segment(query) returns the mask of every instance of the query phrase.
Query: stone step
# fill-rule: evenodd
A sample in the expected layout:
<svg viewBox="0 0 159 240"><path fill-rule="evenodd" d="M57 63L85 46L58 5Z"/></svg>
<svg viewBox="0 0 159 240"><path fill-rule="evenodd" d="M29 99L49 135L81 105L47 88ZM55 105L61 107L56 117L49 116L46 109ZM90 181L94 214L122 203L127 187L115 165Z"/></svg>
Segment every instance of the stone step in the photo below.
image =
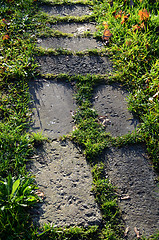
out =
<svg viewBox="0 0 159 240"><path fill-rule="evenodd" d="M32 98L33 119L33 123L31 127L33 132L38 132L43 131L43 134L51 138L57 138L61 136L70 133L73 129L73 125L74 127L72 116L70 111L75 111L76 105L73 100L73 96L74 92L70 84L66 83L58 83L51 81L43 79L37 79L37 80L29 83L29 87Z"/></svg>
<svg viewBox="0 0 159 240"><path fill-rule="evenodd" d="M112 136L121 136L130 133L136 129L138 123L139 123L128 110L128 106L127 101L128 93L117 84L112 84L114 85L102 85L96 88L94 92L94 97L93 106L96 110L99 115L104 117L109 120L106 125L106 131L111 133Z"/></svg>
<svg viewBox="0 0 159 240"><path fill-rule="evenodd" d="M152 166L150 162L146 156L145 149L141 144L137 144L119 148L112 148L109 150L105 151L105 158L106 172L112 184L116 186L119 195L118 202L120 208L122 212L122 215L126 225L129 229L127 239L132 240L136 239L136 235L134 229L135 227L139 230L140 234L147 236L147 237L156 232L159 225L159 187L155 181L157 177L154 172Z"/></svg>
<svg viewBox="0 0 159 240"><path fill-rule="evenodd" d="M56 6L45 5L41 6L41 10L46 13L50 15L59 16L68 16L66 15L72 16L76 16L91 15L92 13L92 12L89 7L90 6L88 6L81 4L77 4L73 5L54 5Z"/></svg>
<svg viewBox="0 0 159 240"><path fill-rule="evenodd" d="M52 48L62 48L73 51L82 51L90 49L97 49L101 50L103 45L102 44L101 42L96 40L97 39L91 38L71 37L70 38L66 37L54 38L56 37L51 37L49 38L38 38L37 41L37 46L47 49Z"/></svg>
<svg viewBox="0 0 159 240"><path fill-rule="evenodd" d="M52 25L50 25L50 27L61 32L66 33L74 34L74 36L76 36L85 33L83 32L87 32L94 33L96 30L96 24L92 22L90 23L59 23Z"/></svg>
<svg viewBox="0 0 159 240"><path fill-rule="evenodd" d="M77 226L81 225L85 227L92 225L100 225L102 218L98 207L95 202L94 197L91 191L92 185L92 179L91 172L87 164L85 159L76 147L70 142L61 143L57 141L53 141L44 145L45 152L42 147L42 149L37 149L37 155L33 163L30 168L36 178L36 181L39 187L39 189L44 195L44 202L36 209L34 208L33 217L34 221L40 225L49 224L59 226Z"/></svg>
<svg viewBox="0 0 159 240"><path fill-rule="evenodd" d="M109 74L112 70L112 65L108 57L94 56L85 56L67 55L61 55L57 56L47 56L37 57L37 62L38 62L40 66L39 70L40 70L42 74L56 74L65 73L71 75L82 74L80 75L93 74L104 74L102 75Z"/></svg>

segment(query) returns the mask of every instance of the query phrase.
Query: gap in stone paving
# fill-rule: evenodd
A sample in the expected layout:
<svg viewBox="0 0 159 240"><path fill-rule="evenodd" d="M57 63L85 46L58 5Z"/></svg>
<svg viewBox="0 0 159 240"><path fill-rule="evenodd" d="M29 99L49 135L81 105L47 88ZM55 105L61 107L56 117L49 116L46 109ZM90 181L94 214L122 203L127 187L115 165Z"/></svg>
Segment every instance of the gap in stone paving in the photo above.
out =
<svg viewBox="0 0 159 240"><path fill-rule="evenodd" d="M119 84L115 84L111 85L101 85L97 87L94 91L94 97L93 106L96 110L99 115L102 116L107 117L105 118L109 119L108 123L106 126L106 131L111 133L113 137L114 136L121 136L130 133L136 129L138 123L139 123L137 119L133 117L133 115L129 112L127 106L128 108L127 100L128 94L124 89L119 86Z"/></svg>
<svg viewBox="0 0 159 240"><path fill-rule="evenodd" d="M73 37L69 38L63 37L58 38L54 37L49 37L51 38L38 38L37 43L38 43L37 45L41 47L46 49L53 48L62 48L67 49L73 51L81 51L91 49L101 49L102 43L96 40L97 39L89 38Z"/></svg>
<svg viewBox="0 0 159 240"><path fill-rule="evenodd" d="M81 225L86 226L94 224L100 224L101 218L99 210L90 191L92 180L90 170L81 154L69 141L63 147L58 141L54 141L45 145L42 152L38 149L38 157L34 161L32 169L36 176L37 182L40 187L40 190L44 192L45 196L44 202L35 214L35 220L41 224L50 223L60 226L71 225ZM106 167L106 172L113 185L117 186L119 197L119 205L122 211L125 222L129 229L128 235L127 239L131 240L136 237L134 227L138 228L142 234L149 236L157 229L159 223L158 200L158 191L154 181L155 175L147 159L144 158L145 150L142 146L136 144L118 149L112 148L106 151L104 156ZM112 124L107 126L106 131L110 131L113 136L120 136L125 134L134 130L138 122L128 111L125 97L128 95L118 87L102 86L95 91L95 99L94 106L99 114L109 117ZM67 73L71 75L78 74L106 74L113 70L108 58L96 56L62 56L45 56L36 58L41 65L41 69L43 74L51 73L56 74L63 73ZM48 7L42 9L48 13L62 16L69 15L91 14L91 11L85 6L88 10L87 12L78 5L74 11L70 10L70 6ZM43 116L40 112L35 112L45 123L45 119L48 113ZM41 103L46 94L40 93ZM54 130L51 137L55 136ZM64 134L60 132L58 136ZM37 104L39 99L37 98Z"/></svg>
<svg viewBox="0 0 159 240"><path fill-rule="evenodd" d="M59 23L52 25L50 25L50 27L56 30L60 31L64 33L70 33L75 35L79 35L84 33L82 32L88 32L92 33L96 32L96 24L92 22L88 23Z"/></svg>
<svg viewBox="0 0 159 240"><path fill-rule="evenodd" d="M64 55L61 55L57 56L47 56L37 57L37 60L40 65L40 69L41 73L46 74L50 73L51 74L56 74L65 73L71 75L82 74L80 75L93 74L109 74L112 70L111 62L109 61L108 57L94 56L83 56L67 55L69 56Z"/></svg>
<svg viewBox="0 0 159 240"><path fill-rule="evenodd" d="M74 111L76 109L76 105L73 99L73 95L74 93L72 87L69 83L59 83L43 79L37 79L37 80L29 83L30 93L32 97L33 119L33 123L31 127L33 131L38 132L43 131L43 134L51 138L56 138L69 133L73 129L74 123L73 125L73 120L70 111Z"/></svg>
<svg viewBox="0 0 159 240"><path fill-rule="evenodd" d="M125 224L129 229L127 239L131 240L135 239L136 235L134 230L135 226L140 232L140 234L147 236L147 237L157 232L159 224L159 187L156 183L155 179L157 178L157 175L155 174L151 164L146 155L146 151L144 146L139 144L134 144L136 145L131 145L120 148L113 148L105 151L105 157L106 173L110 180L112 184L116 186L119 197L118 198L118 203L121 210L122 214Z"/></svg>
<svg viewBox="0 0 159 240"><path fill-rule="evenodd" d="M82 226L87 227L91 225L100 225L102 218L98 207L95 202L94 197L91 191L92 185L92 179L91 172L87 164L85 159L76 147L70 142L61 143L57 141L53 141L44 145L44 149L37 149L37 155L33 162L30 166L31 171L35 176L35 178L40 190L45 196L44 202L34 209L33 215L34 221L39 223L39 225L43 225L47 223L58 226Z"/></svg>
<svg viewBox="0 0 159 240"><path fill-rule="evenodd" d="M73 16L76 16L91 15L92 13L88 6L80 4L76 4L74 5L54 5L56 6L43 5L41 8L41 10L49 14L49 15L53 15L58 16L56 15L65 16L69 15Z"/></svg>

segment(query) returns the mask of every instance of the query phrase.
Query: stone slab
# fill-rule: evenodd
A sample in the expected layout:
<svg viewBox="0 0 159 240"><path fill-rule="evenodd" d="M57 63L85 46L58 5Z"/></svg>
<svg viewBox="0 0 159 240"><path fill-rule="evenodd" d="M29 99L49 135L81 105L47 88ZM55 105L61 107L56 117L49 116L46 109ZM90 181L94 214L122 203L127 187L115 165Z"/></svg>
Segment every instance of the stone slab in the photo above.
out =
<svg viewBox="0 0 159 240"><path fill-rule="evenodd" d="M136 235L134 229L136 227L142 235L149 236L159 230L159 185L154 181L157 177L153 170L152 166L146 155L144 146L135 144L135 145L126 146L119 149L113 148L105 152L105 156L106 172L113 185L117 186L117 191L119 195L118 201L120 209L122 210L122 215L125 221L126 227L130 227L129 228L127 239L131 240L135 239Z"/></svg>
<svg viewBox="0 0 159 240"><path fill-rule="evenodd" d="M128 93L117 84L113 84L115 85L102 85L96 88L94 92L94 96L93 107L96 109L98 114L102 116L106 116L110 121L110 124L106 126L106 131L111 133L113 137L114 136L121 136L133 131L134 131L137 126L138 122L138 120L134 118L132 114L128 111L127 106L128 108L127 99Z"/></svg>
<svg viewBox="0 0 159 240"><path fill-rule="evenodd" d="M33 119L32 130L36 132L43 131L43 134L51 138L59 137L63 135L68 134L71 130L72 132L73 124L74 126L72 116L70 112L71 111L75 110L76 106L73 99L73 90L70 84L66 83L59 83L47 80L41 79L37 80L29 83L31 98L32 96Z"/></svg>
<svg viewBox="0 0 159 240"><path fill-rule="evenodd" d="M37 45L41 47L46 49L53 48L61 48L73 51L81 51L91 49L101 49L101 42L97 41L96 39L90 38L72 37L70 38L66 37L54 38L56 37L52 37L48 38L38 38L37 43L38 43Z"/></svg>
<svg viewBox="0 0 159 240"><path fill-rule="evenodd" d="M33 213L34 219L40 225L47 223L51 223L51 225L62 226L86 226L100 224L102 218L100 212L96 203L95 202L94 197L91 191L92 183L92 178L90 170L87 164L85 159L76 147L70 142L61 143L57 141L52 141L54 142L44 144L44 150L40 149L37 149L37 154L38 154L31 165L31 169L33 174L35 174L36 180L40 191L45 195L44 202L36 209L35 209Z"/></svg>
<svg viewBox="0 0 159 240"><path fill-rule="evenodd" d="M49 15L53 15L58 16L56 15L62 16L66 16L68 15L73 16L77 16L88 15L92 14L92 13L89 8L88 6L80 4L77 4L73 5L54 5L56 6L43 5L41 8L41 10L49 14Z"/></svg>
<svg viewBox="0 0 159 240"><path fill-rule="evenodd" d="M37 60L41 67L40 66L40 71L44 74L50 73L51 74L56 74L65 73L71 75L79 74L83 75L90 74L107 74L111 72L112 68L111 63L108 57L94 56L85 56L67 55L69 56L64 55L61 55L57 56L47 56L37 57Z"/></svg>
<svg viewBox="0 0 159 240"><path fill-rule="evenodd" d="M59 23L52 25L49 26L56 30L60 31L64 33L68 33L76 35L84 34L82 33L87 32L93 33L96 32L96 24L94 23L75 23L71 22L73 23Z"/></svg>

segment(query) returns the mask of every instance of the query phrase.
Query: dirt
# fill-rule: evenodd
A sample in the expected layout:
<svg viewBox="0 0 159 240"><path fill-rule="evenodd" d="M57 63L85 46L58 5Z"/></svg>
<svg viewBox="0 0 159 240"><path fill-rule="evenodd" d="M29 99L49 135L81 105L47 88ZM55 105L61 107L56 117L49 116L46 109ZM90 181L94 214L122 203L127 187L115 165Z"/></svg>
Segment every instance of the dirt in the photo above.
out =
<svg viewBox="0 0 159 240"><path fill-rule="evenodd" d="M157 231L159 224L159 186L156 182L157 176L154 172L152 165L150 161L147 156L146 151L144 146L139 144L127 146L120 148L112 148L109 150L105 151L105 157L106 173L113 185L117 186L118 199L118 203L120 208L122 212L122 216L125 222L125 226L130 228L127 237L130 240L135 239L136 235L134 230L135 226L140 233L140 237L142 235L149 236Z"/></svg>
<svg viewBox="0 0 159 240"><path fill-rule="evenodd" d="M74 111L76 109L76 105L73 99L73 95L74 93L72 87L69 83L59 83L43 79L37 79L37 80L29 83L30 91L32 98L33 117L32 130L38 132L43 131L43 134L51 138L57 138L63 135L65 135L72 131L74 125L72 116L70 111Z"/></svg>
<svg viewBox="0 0 159 240"><path fill-rule="evenodd" d="M93 105L99 115L105 117L110 120L106 126L106 131L111 133L112 136L121 136L130 133L136 129L137 128L137 124L139 124L138 120L133 117L132 113L128 111L128 106L127 102L128 98L128 92L121 87L117 84L112 84L114 85L102 85L98 87L94 90L94 98Z"/></svg>
<svg viewBox="0 0 159 240"><path fill-rule="evenodd" d="M92 14L92 13L89 7L85 5L79 4L75 4L77 5L54 5L56 6L43 5L41 8L41 10L51 15L53 15L58 16L56 15L63 16L68 16L66 15L77 16L88 15Z"/></svg>
<svg viewBox="0 0 159 240"><path fill-rule="evenodd" d="M90 38L73 37L69 38L64 37L58 38L53 37L51 38L38 38L37 43L38 41L38 46L39 46L46 49L51 48L60 48L67 49L73 51L81 51L91 49L101 49L101 42L97 41L96 39Z"/></svg>
<svg viewBox="0 0 159 240"><path fill-rule="evenodd" d="M43 74L47 74L48 73L53 74L66 73L70 75L80 74L84 75L89 74L105 74L109 73L112 69L111 64L108 58L109 57L93 56L85 56L67 55L69 56L63 55L55 56L51 55L53 56L46 56L38 57L37 60L40 65L40 69Z"/></svg>
<svg viewBox="0 0 159 240"><path fill-rule="evenodd" d="M47 223L51 223L51 225L62 226L73 226L75 225L87 227L87 226L92 225L100 224L102 218L98 207L95 202L94 197L91 191L92 185L92 178L89 166L87 164L85 159L78 149L70 142L61 143L58 141L53 141L44 145L43 149L37 149L37 153L36 157L30 167L30 168L35 175L37 184L38 184L40 192L44 197L43 203L38 206L34 211L33 215L34 217L34 221L39 223L40 226Z"/></svg>

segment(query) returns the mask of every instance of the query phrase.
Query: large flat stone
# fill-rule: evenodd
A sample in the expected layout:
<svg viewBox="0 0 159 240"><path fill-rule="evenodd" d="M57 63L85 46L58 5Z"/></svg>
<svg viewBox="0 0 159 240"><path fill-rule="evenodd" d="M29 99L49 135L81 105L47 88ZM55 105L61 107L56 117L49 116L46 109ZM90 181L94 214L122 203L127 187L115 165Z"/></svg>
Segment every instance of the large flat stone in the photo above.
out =
<svg viewBox="0 0 159 240"><path fill-rule="evenodd" d="M38 57L37 60L40 65L40 69L43 74L48 74L46 73L55 74L66 73L70 75L80 74L84 75L89 74L107 74L112 70L111 63L108 58L109 57L93 56L85 56L67 55L69 56L64 55L60 55L58 56L46 56Z"/></svg>
<svg viewBox="0 0 159 240"><path fill-rule="evenodd" d="M75 110L76 106L73 100L73 90L70 84L62 83L58 83L51 81L42 79L34 81L29 84L30 88L30 92L33 100L32 109L33 107L33 119L32 130L36 132L43 131L44 135L53 138L61 136L67 134L72 131L73 125L73 120L70 111Z"/></svg>
<svg viewBox="0 0 159 240"><path fill-rule="evenodd" d="M59 142L55 141L51 143L47 143L44 147L45 151L38 149L38 155L31 166L32 173L35 174L35 178L40 190L44 193L45 197L44 201L38 208L34 210L33 216L35 221L41 225L48 223L54 224L58 226L73 226L78 225L87 226L91 225L100 224L102 218L100 212L96 203L95 202L94 197L91 191L92 183L92 178L90 170L87 164L85 159L75 146L72 143L68 142L61 144Z"/></svg>
<svg viewBox="0 0 159 240"><path fill-rule="evenodd" d="M77 4L73 5L54 5L56 6L43 5L41 8L41 10L51 15L67 16L68 15L75 16L79 16L92 14L92 13L89 8L88 6L80 4Z"/></svg>
<svg viewBox="0 0 159 240"><path fill-rule="evenodd" d="M64 37L56 38L50 37L52 38L39 38L37 42L38 42L38 46L39 46L46 49L53 48L62 48L67 49L73 51L81 51L91 49L101 49L101 42L97 41L96 39L90 38L73 37L69 38Z"/></svg>
<svg viewBox="0 0 159 240"><path fill-rule="evenodd" d="M118 200L120 209L122 210L122 214L125 221L126 226L129 227L128 237L127 239L131 240L136 239L135 237L136 235L134 229L135 227L139 230L141 235L149 236L159 230L159 186L155 183L156 176L154 172L151 164L146 155L144 147L138 144L130 146L123 147L119 149L113 148L105 152L106 172L113 185L117 186L117 189L119 196Z"/></svg>
<svg viewBox="0 0 159 240"><path fill-rule="evenodd" d="M58 23L50 26L54 29L60 31L64 33L70 33L75 35L79 35L85 33L83 32L88 32L92 33L96 31L96 24L94 23L75 23L71 22L73 23Z"/></svg>
<svg viewBox="0 0 159 240"><path fill-rule="evenodd" d="M96 88L94 92L94 97L93 105L99 115L104 116L106 116L110 121L110 125L109 123L106 127L106 131L111 133L113 137L114 136L121 136L133 131L137 126L138 122L128 110L127 107L127 99L128 93L124 90L117 84L113 84L115 85L102 85Z"/></svg>

